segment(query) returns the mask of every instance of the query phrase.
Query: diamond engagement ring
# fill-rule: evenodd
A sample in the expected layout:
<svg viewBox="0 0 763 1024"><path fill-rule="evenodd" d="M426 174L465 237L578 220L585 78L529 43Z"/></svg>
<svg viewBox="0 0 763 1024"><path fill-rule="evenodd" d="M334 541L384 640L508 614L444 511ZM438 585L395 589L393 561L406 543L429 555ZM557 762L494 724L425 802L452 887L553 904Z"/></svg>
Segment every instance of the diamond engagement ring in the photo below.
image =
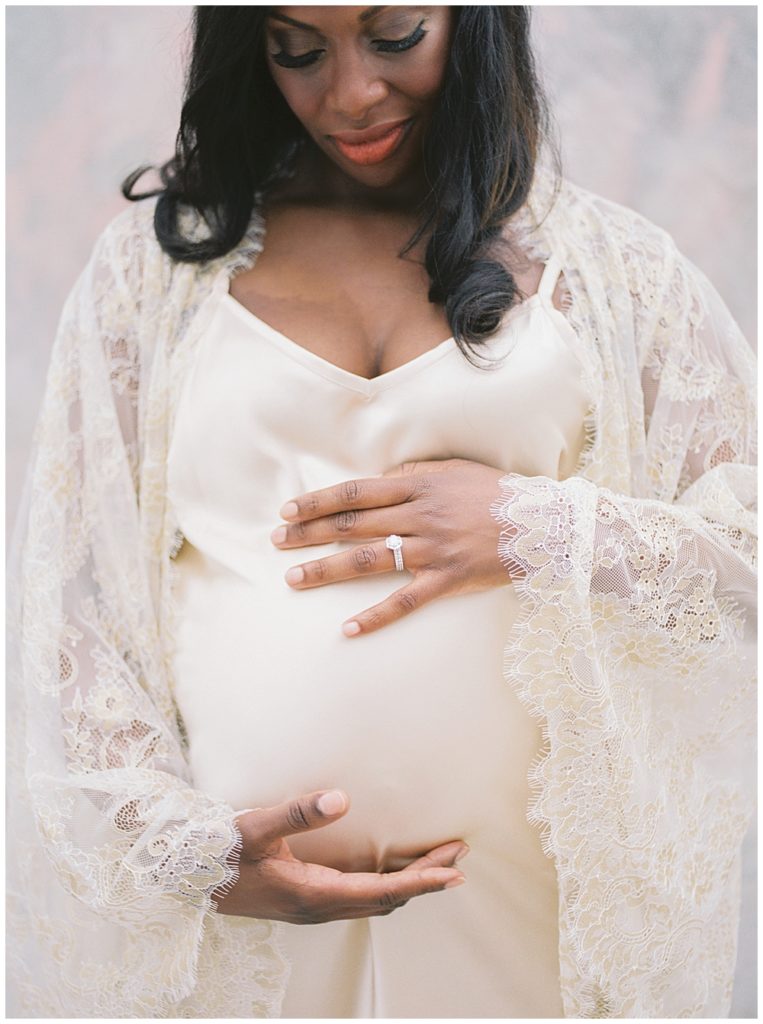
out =
<svg viewBox="0 0 763 1024"><path fill-rule="evenodd" d="M385 542L387 548L393 551L395 562L395 567L397 571L404 571L404 566L402 552L402 538L394 533L386 537Z"/></svg>

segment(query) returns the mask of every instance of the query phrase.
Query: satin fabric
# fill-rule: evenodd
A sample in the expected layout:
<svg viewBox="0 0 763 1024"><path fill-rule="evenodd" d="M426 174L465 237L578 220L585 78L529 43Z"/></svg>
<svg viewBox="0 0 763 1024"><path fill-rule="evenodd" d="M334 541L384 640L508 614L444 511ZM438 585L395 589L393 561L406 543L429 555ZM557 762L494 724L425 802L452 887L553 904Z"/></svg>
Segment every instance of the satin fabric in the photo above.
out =
<svg viewBox="0 0 763 1024"><path fill-rule="evenodd" d="M470 366L451 337L408 363L368 381L304 349L248 311L220 286L216 306L181 395L169 453L169 497L186 541L176 560L177 637L174 658L175 696L189 739L194 785L237 808L268 806L317 789L342 787L352 804L341 821L288 839L296 857L348 871L395 871L444 841L463 838L472 850L461 866L468 879L460 888L418 897L390 915L286 928L286 952L292 971L282 1010L283 1017L561 1017L555 863L544 855L537 828L527 821L528 772L542 745L540 722L530 717L502 675L503 644L519 609L512 585L433 601L376 633L348 640L340 631L344 620L382 600L414 576L395 570L391 551L387 571L303 591L292 590L282 578L288 567L354 547L350 540L279 552L268 538L285 500L344 480L375 476L405 461L456 458L476 460L506 471L562 479L574 472L584 440L583 422L590 405L571 327L550 300L560 266L549 259L537 294L511 310L482 351L497 365Z"/></svg>

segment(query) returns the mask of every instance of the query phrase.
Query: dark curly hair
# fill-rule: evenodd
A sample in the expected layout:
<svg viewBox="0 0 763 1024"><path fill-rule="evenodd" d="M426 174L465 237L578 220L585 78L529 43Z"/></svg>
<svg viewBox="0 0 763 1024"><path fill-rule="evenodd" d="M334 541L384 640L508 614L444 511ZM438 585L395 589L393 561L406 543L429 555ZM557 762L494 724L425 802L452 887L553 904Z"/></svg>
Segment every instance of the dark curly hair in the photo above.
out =
<svg viewBox="0 0 763 1024"><path fill-rule="evenodd" d="M401 252L402 257L430 230L424 262L430 279L429 301L443 305L453 336L463 353L492 334L519 293L507 265L494 256L504 222L523 205L529 193L539 152L547 144L559 175L559 153L551 137L548 104L537 76L530 38L530 8L523 6L472 6L453 7L453 36L443 83L424 142L424 169L430 188L418 227ZM237 246L249 225L256 198L291 174L298 152L311 141L272 79L265 57L264 27L269 8L252 6L198 6L193 12L193 44L174 156L158 169L163 188L134 195L135 183L152 166L143 164L122 182L122 195L134 201L158 195L154 220L155 234L164 251L178 261L200 262L218 258ZM192 241L179 232L179 205L194 207L204 218L211 234L203 241Z"/></svg>

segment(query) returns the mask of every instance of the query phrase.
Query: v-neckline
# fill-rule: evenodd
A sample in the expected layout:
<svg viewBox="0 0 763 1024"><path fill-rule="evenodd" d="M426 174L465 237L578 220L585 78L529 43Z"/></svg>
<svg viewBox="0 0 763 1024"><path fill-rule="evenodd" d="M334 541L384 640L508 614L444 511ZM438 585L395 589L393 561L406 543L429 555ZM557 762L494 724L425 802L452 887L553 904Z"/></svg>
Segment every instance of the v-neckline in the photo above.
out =
<svg viewBox="0 0 763 1024"><path fill-rule="evenodd" d="M372 395L437 361L452 351L458 351L458 345L452 335L433 347L394 368L372 378L367 378L337 365L300 344L266 322L246 307L231 294L230 288L234 275L223 274L219 283L222 302L241 320L257 330L284 353L323 377L368 396ZM536 291L517 305L511 307L503 316L499 326L491 338L498 336L515 317L535 307L548 289L548 277L553 268L554 260L553 255L546 260ZM266 226L265 217L260 214L260 252L264 244Z"/></svg>

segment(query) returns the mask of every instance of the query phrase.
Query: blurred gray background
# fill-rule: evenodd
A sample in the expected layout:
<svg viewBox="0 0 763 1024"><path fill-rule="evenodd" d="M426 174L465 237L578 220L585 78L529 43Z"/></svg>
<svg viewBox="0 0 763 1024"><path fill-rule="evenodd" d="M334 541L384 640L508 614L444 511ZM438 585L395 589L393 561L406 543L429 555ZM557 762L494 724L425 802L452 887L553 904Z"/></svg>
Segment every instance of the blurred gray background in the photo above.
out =
<svg viewBox="0 0 763 1024"><path fill-rule="evenodd" d="M671 232L681 249L710 277L751 342L756 339L756 57L757 11L756 6L549 6L534 6L534 39L540 67L558 127L566 176L578 184L637 210ZM183 68L189 45L190 7L98 6L6 6L7 85L7 433L7 523L12 526L56 324L67 293L87 260L93 241L111 217L126 206L117 189L122 178L141 162L159 163L171 155L180 112ZM732 1017L756 1017L755 828L746 840L742 927Z"/></svg>

